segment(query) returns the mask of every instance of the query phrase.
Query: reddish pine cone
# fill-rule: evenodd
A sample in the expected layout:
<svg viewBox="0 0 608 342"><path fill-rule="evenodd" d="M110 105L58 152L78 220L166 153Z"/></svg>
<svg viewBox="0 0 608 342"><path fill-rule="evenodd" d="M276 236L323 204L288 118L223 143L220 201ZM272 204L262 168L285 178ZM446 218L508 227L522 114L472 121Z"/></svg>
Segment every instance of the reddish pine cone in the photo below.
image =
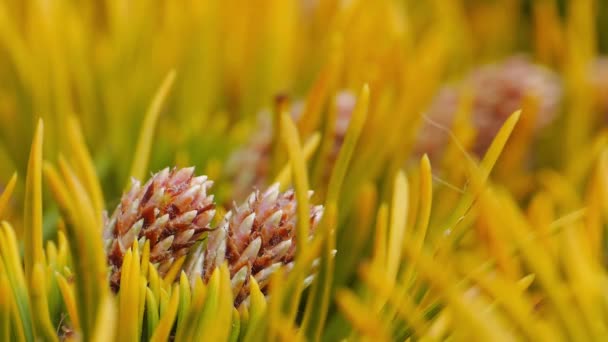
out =
<svg viewBox="0 0 608 342"><path fill-rule="evenodd" d="M150 242L150 261L156 265L160 274L164 275L176 259L188 253L191 247L204 232L210 229L209 225L215 213L213 196L206 194L213 183L204 176L193 176L194 167L179 169L165 169L153 175L145 185L141 186L139 181L133 179L131 188L122 198L120 203L111 217L104 226L104 237L109 264L111 268L110 285L116 292L120 284L120 273L124 255L134 243L138 243L141 249L146 240Z"/></svg>
<svg viewBox="0 0 608 342"><path fill-rule="evenodd" d="M251 136L248 142L242 147L232 153L227 162L227 167L226 172L230 176L233 187L233 196L237 199L242 199L254 188L264 187L270 170L272 142L272 122L269 112L263 111L258 116L258 121L256 129Z"/></svg>
<svg viewBox="0 0 608 342"><path fill-rule="evenodd" d="M539 100L539 111L536 121L536 128L541 129L553 121L556 116L562 93L560 80L556 74L541 66L533 64L526 58L521 56L514 56L499 64L492 64L484 66L474 71L457 86L446 86L441 89L433 101L426 115L427 118L447 129L451 127L459 103L459 88L468 88L474 96L473 101L472 115L473 125L477 131L477 135L473 149L476 154L481 155L486 151L500 128L509 116L515 111L521 109L525 96L536 96ZM419 134L416 150L419 154L426 153L437 155L441 151L449 139L448 134L429 122L425 122Z"/></svg>
<svg viewBox="0 0 608 342"><path fill-rule="evenodd" d="M232 154L227 163L227 172L233 180L234 190L234 197L238 199L243 198L255 188L262 188L267 185L270 168L271 156L271 148L273 133L272 121L270 115L266 110L259 114L257 128L246 145ZM337 156L343 142L356 102L355 96L349 91L342 91L337 94L335 104L337 111L334 133L334 144L329 159L330 169ZM304 103L300 101L293 105L291 113L292 118L297 122L302 114L304 107Z"/></svg>
<svg viewBox="0 0 608 342"><path fill-rule="evenodd" d="M248 279L251 274L255 278L263 292L267 291L267 286L270 275L282 266L292 267L296 248L296 227L296 202L294 190L279 193L279 185L275 184L263 193L256 189L241 206L235 206L225 216L220 226L209 233L206 248L200 247L193 259L191 264L186 266L186 271L190 277L201 276L207 281L214 269L226 261L229 267L235 299L234 305L237 306L247 298L249 294ZM309 235L303 238L309 239L314 232L322 215L323 206L312 206L310 212L311 229Z"/></svg>

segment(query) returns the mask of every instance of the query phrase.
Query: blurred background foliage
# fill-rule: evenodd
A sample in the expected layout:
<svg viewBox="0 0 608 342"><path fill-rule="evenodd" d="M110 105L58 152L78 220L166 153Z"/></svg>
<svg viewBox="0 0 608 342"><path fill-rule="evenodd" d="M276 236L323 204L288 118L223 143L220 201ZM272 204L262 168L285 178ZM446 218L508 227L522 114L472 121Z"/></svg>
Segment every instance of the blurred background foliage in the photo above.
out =
<svg viewBox="0 0 608 342"><path fill-rule="evenodd" d="M26 255L32 226L25 177L39 117L44 121L43 159L59 167L71 200L90 197L93 209L70 206L50 197L61 193L61 180L44 186L44 236L58 242L48 258L63 275L49 285L51 321L56 324L61 308L76 311L63 282L71 276L64 266L85 272L85 265L72 265L67 249L83 239L94 237L95 230L66 231L58 208L74 213L115 207L131 175L143 178L167 166L193 166L213 180L217 203L231 203L234 198L234 177L226 171L230 156L260 130L259 114L267 111L274 121L269 181L279 178L286 161L296 164L293 151L282 145L280 115L300 103L302 109L295 132L303 145L320 138L308 155L305 171L316 194L312 201L330 206L336 230L324 229L326 248L338 250L335 258L323 255L320 282L331 294L331 301L313 288L304 294L303 310L276 317L282 305L268 305L269 336L287 336L294 331L277 329L287 321L291 329L303 322L307 338L333 340L359 334L375 338L444 337L453 330L456 337L506 338L517 332L534 340L562 335L575 340L606 336L606 195L606 104L608 79L593 80L602 71L593 68L608 50L608 0L378 0L151 1L1 0L0 5L0 184L8 190L13 172L18 174L14 193L2 218L14 225L16 238L5 224L0 241L15 241ZM418 131L428 123L425 115L443 84L456 84L477 68L521 54L559 75L563 94L554 120L539 132L533 130L541 99L531 96L516 104L523 109L521 116L512 116L485 155L473 152L476 131L465 89L450 127L435 132L448 142L437 158L431 150L417 150ZM334 170L342 187L317 175L328 166L322 152L331 144L335 97L343 90L353 95L361 113L348 129L352 156ZM185 317L189 316L170 284L151 289L146 305L162 297L161 311ZM96 180L85 186L84 195L73 188L63 157L75 165L79 177L90 175L76 151L89 150ZM111 297L104 288L100 299L85 297L78 305L100 307L100 317L110 317ZM224 269L218 269L213 287L223 304L230 303ZM95 313L72 326L94 334ZM191 327L180 322L177 335L210 326L208 321ZM311 323L309 306L321 301L317 314L328 319ZM261 292L252 302L255 312L267 312ZM91 226L84 217L70 218L75 226ZM582 316L569 322L576 313L567 312L572 301ZM490 308L513 301L495 316ZM286 302L292 287L276 294ZM133 287L128 290L143 298L146 291ZM148 328L156 327L170 325L152 320ZM75 144L74 134L82 134L82 146ZM230 309L220 312L229 323ZM202 282L192 294L205 292ZM256 332L239 336L255 340ZM93 192L99 182L103 197ZM147 263L141 275L149 280ZM101 225L101 217L93 216L96 227ZM135 260L130 272L139 275ZM90 258L100 268L99 255ZM431 166L421 152L430 153ZM85 282L75 288L96 287ZM186 288L185 279L176 287Z"/></svg>
<svg viewBox="0 0 608 342"><path fill-rule="evenodd" d="M373 102L394 109L393 122L413 120L423 111L439 82L456 78L474 65L501 59L521 50L559 70L567 69L570 55L585 53L581 58L591 59L606 38L600 34L605 4L574 3L578 16L590 15L598 20L575 19L575 12L568 16L565 2L541 1L383 1L374 4L332 1L263 1L255 4L237 1L190 1L185 3L138 1L6 1L2 2L1 114L2 118L2 179L7 180L14 169L24 172L28 146L37 118L42 116L47 124L46 156L54 160L66 144L62 126L66 116L75 114L81 123L105 189L115 200L128 173L143 116L163 78L171 70L176 70L175 84L165 104L154 143L151 170L170 164L218 168L232 149L245 142L247 134L255 129L255 118L260 109L272 107L275 96L286 95L293 100L304 99L333 54L340 54L334 88L356 90L364 81L371 84Z"/></svg>

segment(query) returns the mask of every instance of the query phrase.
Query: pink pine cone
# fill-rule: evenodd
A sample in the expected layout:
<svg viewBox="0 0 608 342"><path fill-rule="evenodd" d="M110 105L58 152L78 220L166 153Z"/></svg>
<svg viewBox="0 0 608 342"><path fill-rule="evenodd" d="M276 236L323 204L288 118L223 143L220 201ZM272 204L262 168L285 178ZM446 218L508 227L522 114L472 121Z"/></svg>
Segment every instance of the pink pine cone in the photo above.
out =
<svg viewBox="0 0 608 342"><path fill-rule="evenodd" d="M138 180L133 180L131 188L122 198L120 203L111 217L105 224L104 235L109 264L111 268L110 284L116 291L120 284L120 272L124 255L127 249L135 243L141 248L147 239L150 244L150 261L156 265L160 274L164 275L176 259L187 254L192 246L201 236L203 232L210 230L210 223L215 213L213 197L207 193L213 183L204 176L194 177L194 168L165 169L153 175L143 187Z"/></svg>
<svg viewBox="0 0 608 342"><path fill-rule="evenodd" d="M187 273L193 276L201 275L206 281L210 276L212 271L226 260L228 264L232 280L233 292L235 296L235 307L249 296L248 278L252 274L265 293L270 275L282 266L292 267L295 255L296 245L296 211L295 193L292 189L281 193L277 183L263 193L256 189L242 205L233 207L225 216L220 226L209 233L206 249L200 248L197 252L198 256L192 259L192 263L187 266ZM322 215L323 211L323 206L312 206L310 212L311 231L306 239L311 238Z"/></svg>
<svg viewBox="0 0 608 342"><path fill-rule="evenodd" d="M267 185L270 169L272 139L273 135L271 118L269 112L263 112L259 115L257 128L246 145L232 154L227 163L227 173L232 176L234 187L234 196L238 199L243 198L255 188L261 188ZM356 98L352 92L344 90L337 94L334 105L337 109L335 127L333 134L334 144L328 159L329 168L324 175L327 179L344 140L356 102ZM305 105L301 101L294 104L291 113L293 119L297 122L302 114Z"/></svg>

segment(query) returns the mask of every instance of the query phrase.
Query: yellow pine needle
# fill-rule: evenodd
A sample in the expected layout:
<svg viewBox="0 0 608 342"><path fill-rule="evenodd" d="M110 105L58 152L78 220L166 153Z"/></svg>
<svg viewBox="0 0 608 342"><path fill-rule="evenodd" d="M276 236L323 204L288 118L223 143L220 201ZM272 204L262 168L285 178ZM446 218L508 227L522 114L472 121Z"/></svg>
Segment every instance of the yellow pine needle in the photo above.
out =
<svg viewBox="0 0 608 342"><path fill-rule="evenodd" d="M584 237L589 245L589 250L593 259L601 262L603 252L602 248L603 233L604 229L603 224L603 195L602 193L604 184L600 170L602 166L598 165L592 173L592 177L587 186L587 191L585 203L587 209L586 213L584 229L586 233Z"/></svg>
<svg viewBox="0 0 608 342"><path fill-rule="evenodd" d="M146 239L143 246L141 254L141 273L143 277L147 279L148 277L148 272L150 264L150 241Z"/></svg>
<svg viewBox="0 0 608 342"><path fill-rule="evenodd" d="M387 298L390 304L394 309L398 316L410 325L416 336L423 336L429 328L427 323L424 318L423 314L413 301L412 297L406 292L409 288L408 284L399 284L394 287L390 284L384 281L384 275L381 269L374 268L369 264L363 264L358 272L361 278L369 288L381 298Z"/></svg>
<svg viewBox="0 0 608 342"><path fill-rule="evenodd" d="M152 291L155 298L159 298L160 296L161 284L161 280L157 270L154 265L149 262L148 265L148 280L149 284L148 286L151 290Z"/></svg>
<svg viewBox="0 0 608 342"><path fill-rule="evenodd" d="M514 129L521 115L521 111L516 111L508 118L499 130L481 162L479 166L480 174L479 180L482 185L488 178L491 171L498 159Z"/></svg>
<svg viewBox="0 0 608 342"><path fill-rule="evenodd" d="M432 341L446 339L450 326L453 322L452 321L452 314L449 308L447 308L441 312L433 322L427 335L420 340L423 341Z"/></svg>
<svg viewBox="0 0 608 342"><path fill-rule="evenodd" d="M521 285L517 282L513 282L500 276L496 277L491 277L486 274L478 273L468 274L483 290L488 292L491 296L498 304L511 318L517 325L529 340L544 341L555 340L557 337L549 327L534 316L534 305L528 296L521 292Z"/></svg>
<svg viewBox="0 0 608 342"><path fill-rule="evenodd" d="M561 217L552 222L549 226L551 234L555 234L565 227L573 224L583 219L586 215L587 209L583 208L572 212Z"/></svg>
<svg viewBox="0 0 608 342"><path fill-rule="evenodd" d="M326 203L336 203L340 198L340 193L348 167L365 123L368 113L370 94L370 90L368 85L364 84L359 92L356 105L353 112L351 121L347 130L344 142L339 152L335 166L330 178L327 194Z"/></svg>
<svg viewBox="0 0 608 342"><path fill-rule="evenodd" d="M278 340L284 341L288 341L301 342L306 341L301 335L300 331L294 326L294 324L281 317L278 323L281 328L277 331L278 336Z"/></svg>
<svg viewBox="0 0 608 342"><path fill-rule="evenodd" d="M85 140L76 117L70 114L67 120L67 134L70 150L70 154L73 158L72 163L77 171L78 175L92 200L92 204L95 209L96 216L101 217L104 206L104 200L99 178L96 174L95 168L91 157L86 146Z"/></svg>
<svg viewBox="0 0 608 342"><path fill-rule="evenodd" d="M132 164L130 172L130 176L136 179L144 179L149 166L149 162L155 128L163 106L168 96L176 77L176 73L173 70L168 73L153 99L147 111L141 128L140 133L134 154L134 158ZM126 186L127 190L131 184L129 179Z"/></svg>
<svg viewBox="0 0 608 342"><path fill-rule="evenodd" d="M269 167L271 176L278 175L279 168L285 161L285 150L281 136L282 121L283 119L282 114L291 112L291 104L289 99L285 96L279 96L275 97L272 118L272 140L270 146L270 158Z"/></svg>
<svg viewBox="0 0 608 342"><path fill-rule="evenodd" d="M296 209L297 213L297 225L296 236L303 237L308 236L310 224L309 217L309 204L308 199L309 183L306 168L305 158L301 147L297 129L288 113L284 112L281 115L281 136L286 148L289 159L291 162L295 188L296 198L298 204ZM296 285L296 289L292 296L289 308L290 317L295 317L297 307L301 294L304 277L304 273L294 273L298 278ZM298 258L306 253L309 248L308 244L305 238L299 238L297 241L297 254Z"/></svg>
<svg viewBox="0 0 608 342"><path fill-rule="evenodd" d="M174 283L175 280L181 270L183 265L186 258L186 255L184 255L179 258L173 262L169 270L163 279L163 281L166 287L167 287Z"/></svg>
<svg viewBox="0 0 608 342"><path fill-rule="evenodd" d="M380 273L385 276L387 260L388 233L387 235L389 220L389 208L386 203L382 203L379 208L376 217L375 233L372 251L371 269L383 270ZM383 306L383 299L379 296L372 296L372 293L366 291L364 298L368 300L373 300L373 309L378 310Z"/></svg>
<svg viewBox="0 0 608 342"><path fill-rule="evenodd" d="M249 319L249 310L248 306L244 303L242 303L239 307L238 309L240 318L240 325L239 340L243 340L246 335Z"/></svg>
<svg viewBox="0 0 608 342"><path fill-rule="evenodd" d="M183 271L180 275L179 288L180 286L180 299L178 315L177 320L178 320L178 324L182 324L190 308L191 298L191 286L188 277Z"/></svg>
<svg viewBox="0 0 608 342"><path fill-rule="evenodd" d="M93 332L91 337L91 341L96 342L101 342L115 340L116 338L116 320L117 316L116 312L116 308L113 297L106 295L100 302L100 309L95 323Z"/></svg>
<svg viewBox="0 0 608 342"><path fill-rule="evenodd" d="M308 162L317 149L321 140L320 133L316 132L311 135L311 136L306 142L303 148L304 159ZM274 181L280 183L281 190L287 189L291 183L292 169L292 164L288 161L286 165L281 170Z"/></svg>
<svg viewBox="0 0 608 342"><path fill-rule="evenodd" d="M49 267L47 269L51 268L51 267L56 269L57 267L57 248L56 244L52 241L48 241L46 247L45 253L47 262Z"/></svg>
<svg viewBox="0 0 608 342"><path fill-rule="evenodd" d="M162 316L167 309L169 304L170 295L168 291L164 288L162 288L160 292L159 300L160 304L160 315Z"/></svg>
<svg viewBox="0 0 608 342"><path fill-rule="evenodd" d="M323 177L331 165L329 165L329 158L331 153L335 146L335 129L337 118L338 106L336 100L336 95L330 101L330 105L328 110L328 114L326 115L321 144L313 171L312 175L312 183L314 187L325 186L327 185L322 183Z"/></svg>
<svg viewBox="0 0 608 342"><path fill-rule="evenodd" d="M26 230L25 236L24 255L25 274L28 282L31 282L33 269L36 263L44 264L43 234L42 229L42 159L43 137L43 123L40 118L31 148L26 179L26 191L24 207L24 226Z"/></svg>
<svg viewBox="0 0 608 342"><path fill-rule="evenodd" d="M563 41L564 37L562 20L559 13L557 2L547 1L533 3L534 20L535 26L535 51L538 56L540 61L547 63L557 60L561 60L566 49L563 49L564 42Z"/></svg>
<svg viewBox="0 0 608 342"><path fill-rule="evenodd" d="M318 235L316 235L311 242L309 242L308 250L303 254L297 257L297 260L293 268L289 273L285 284L285 288L291 289L295 286L300 286L302 282L301 274L308 272L310 268L310 266L314 259L318 257L325 240Z"/></svg>
<svg viewBox="0 0 608 342"><path fill-rule="evenodd" d="M320 339L322 331L327 314L330 301L329 297L332 285L334 273L334 263L333 252L335 248L335 231L338 221L338 215L337 206L347 169L354 152L368 114L369 100L370 93L368 84L364 84L358 96L358 100L341 149L338 155L335 167L331 175L329 182L326 201L326 212L316 233L325 239L324 251L321 261L320 271L317 275L318 280L313 285L311 292L311 297L308 302L304 317L302 331L312 329L312 337L316 340Z"/></svg>
<svg viewBox="0 0 608 342"><path fill-rule="evenodd" d="M11 334L11 324L12 320L11 313L11 309L13 305L13 297L11 293L9 281L5 273L2 263L0 263L0 338L4 341L9 341Z"/></svg>
<svg viewBox="0 0 608 342"><path fill-rule="evenodd" d="M47 182L56 201L60 207L67 211L70 211L71 205L69 195L65 186L61 177L54 166L47 162L44 162L43 166L43 170L45 178Z"/></svg>
<svg viewBox="0 0 608 342"><path fill-rule="evenodd" d="M508 277L513 280L519 278L521 274L520 266L517 259L511 258L510 251L510 245L507 230L511 228L506 226L500 211L500 207L495 198L490 190L486 190L480 194L479 198L480 216L480 224L487 228L479 235L483 235L487 241L487 249L493 260L496 260L500 270Z"/></svg>
<svg viewBox="0 0 608 342"><path fill-rule="evenodd" d="M454 122L451 128L436 123L428 117L423 117L427 122L445 134L449 135L450 139L448 146L447 145L445 155L441 161L443 166L452 167L455 161L461 160L464 158L470 161L472 158L467 150L474 141L476 133L472 123L472 115L475 95L470 87L466 86L459 92L459 98L457 110L454 118Z"/></svg>
<svg viewBox="0 0 608 342"><path fill-rule="evenodd" d="M510 335L498 322L491 312L485 311L483 315L478 314L484 310L478 303L465 300L464 293L454 286L457 282L452 272L448 269L446 264L432 259L425 253L415 254L412 246L406 244L403 250L408 259L415 264L421 275L427 279L431 284L446 301L450 308L457 314L459 323L457 327L461 329L477 339L490 341L502 341L509 340Z"/></svg>
<svg viewBox="0 0 608 342"><path fill-rule="evenodd" d="M580 320L580 315L576 314L572 314L574 309L569 298L566 294L556 268L545 251L538 249L529 237L530 228L517 209L514 204L503 195L499 197L501 201L500 206L507 225L511 228L510 232L513 239L519 247L522 258L528 265L531 271L537 276L539 283L546 291L547 296L555 306L556 313L567 333L574 339L585 339L587 335Z"/></svg>
<svg viewBox="0 0 608 342"><path fill-rule="evenodd" d="M4 217L4 212L6 209L13 193L17 179L17 173L14 173L9 181L6 186L4 190L0 196L0 219L3 215Z"/></svg>
<svg viewBox="0 0 608 342"><path fill-rule="evenodd" d="M568 284L575 300L580 308L586 329L594 340L602 340L608 337L608 333L607 328L603 320L603 308L596 304L600 301L602 289L600 285L600 265L596 265L590 251L590 247L584 237L585 232L580 224L575 224L563 230L563 232L560 236L561 248L564 252L564 268L569 280Z"/></svg>
<svg viewBox="0 0 608 342"><path fill-rule="evenodd" d="M14 327L17 327L16 335L20 337L20 340L29 341L34 341L34 330L32 318L30 299L28 292L28 287L19 256L18 243L13 228L9 223L4 221L1 225L0 232L0 253L4 266L4 270L9 282L12 293L10 297L14 300L17 314L13 316Z"/></svg>
<svg viewBox="0 0 608 342"><path fill-rule="evenodd" d="M179 320L176 335L176 340L184 340L193 336L197 326L200 313L203 309L207 298L207 287L203 284L202 279L197 277L192 290L192 301L187 314L183 322Z"/></svg>
<svg viewBox="0 0 608 342"><path fill-rule="evenodd" d="M349 250L349 253L340 254L336 260L336 284L343 284L357 263L362 252L367 247L371 237L377 208L378 194L375 184L371 182L366 182L362 187L355 204L352 232L342 231L338 236L336 250Z"/></svg>
<svg viewBox="0 0 608 342"><path fill-rule="evenodd" d="M69 248L67 240L64 231L59 230L57 233L57 239L58 251L57 255L58 265L66 265L67 263L68 256L69 252L68 250Z"/></svg>
<svg viewBox="0 0 608 342"><path fill-rule="evenodd" d="M139 302L137 321L138 331L138 335L142 337L143 323L144 313L145 309L147 289L147 281L145 277L141 273L141 269L140 267L139 283L139 287L138 291L139 295L139 299L138 304ZM141 261L140 264L141 266Z"/></svg>
<svg viewBox="0 0 608 342"><path fill-rule="evenodd" d="M374 267L380 267L386 264L387 257L386 254L387 239L388 215L388 206L384 202L380 207L377 214L375 234L373 250L372 257Z"/></svg>
<svg viewBox="0 0 608 342"><path fill-rule="evenodd" d="M232 317L231 330L230 335L228 339L229 342L234 342L238 341L239 336L241 328L240 316L238 310L234 308L232 310Z"/></svg>
<svg viewBox="0 0 608 342"><path fill-rule="evenodd" d="M212 326L209 324L214 321L216 312L220 310L219 305L221 274L220 270L217 267L213 272L211 277L207 283L207 292L205 302L202 311L199 313L195 329L192 335L193 340L201 340L207 334L212 334L218 330L226 327Z"/></svg>
<svg viewBox="0 0 608 342"><path fill-rule="evenodd" d="M195 340L207 339L214 341L226 341L230 334L232 315L232 307L233 301L229 270L225 263L220 268L215 270L208 284L208 299L206 300L205 307L200 316L196 333L193 336Z"/></svg>
<svg viewBox="0 0 608 342"><path fill-rule="evenodd" d="M557 255L557 247L554 242L553 235L550 228L551 222L555 220L554 205L551 196L546 192L540 192L533 197L527 211L527 215L532 227L536 229L536 236L538 236L539 243L546 249L549 255L553 258Z"/></svg>
<svg viewBox="0 0 608 342"><path fill-rule="evenodd" d="M300 142L296 127L288 113L281 113L282 118L281 123L281 130L282 138L287 150L292 166L297 203L298 203L297 210L298 217L297 236L303 237L308 235L310 223L309 220L309 212L308 193L309 187L304 154ZM307 247L306 239L298 239L297 245L298 255L304 253Z"/></svg>
<svg viewBox="0 0 608 342"><path fill-rule="evenodd" d="M356 330L362 334L374 340L385 341L389 341L389 334L387 330L377 318L375 315L370 315L366 307L362 305L354 294L347 290L339 290L336 294L336 302L340 310L348 319Z"/></svg>
<svg viewBox="0 0 608 342"><path fill-rule="evenodd" d="M103 250L102 241L98 238L101 234L101 218L96 218L92 203L80 181L65 160L60 155L59 164L62 172L61 178L49 163L44 166L45 175L55 197L64 215L69 222L67 225L68 231L67 237L71 240L69 244L73 255L79 257L74 259L75 268L78 274L88 274L88 277L76 277L76 293L78 298L76 301L79 307L79 312L82 316L81 325L84 338L88 337L92 332L99 303L109 291L107 284L106 263L105 254Z"/></svg>
<svg viewBox="0 0 608 342"><path fill-rule="evenodd" d="M244 342L249 342L258 340L263 330L263 322L267 309L267 302L258 285L257 281L251 276L249 280L250 290L250 300L249 317L247 325L247 331L245 336L243 339Z"/></svg>
<svg viewBox="0 0 608 342"><path fill-rule="evenodd" d="M119 331L118 338L122 341L133 341L138 339L140 335L138 318L139 316L139 302L140 296L139 292L140 268L140 263L138 249L129 249L124 256L121 277L119 297L118 324Z"/></svg>
<svg viewBox="0 0 608 342"><path fill-rule="evenodd" d="M281 304L283 304L278 300L273 300L268 302L268 325L269 329L267 338L270 340L275 340L280 330L284 328L284 326L280 324L281 318L283 315ZM280 270L273 273L269 282L269 293L275 298L283 298L286 289L285 282L285 274Z"/></svg>
<svg viewBox="0 0 608 342"><path fill-rule="evenodd" d="M336 226L337 220L337 212L335 203L330 203L325 207L324 216L318 228L318 233L327 232L324 241L324 249L321 258L321 264L318 271L307 301L300 333L304 333L307 330L312 329L312 338L315 340L320 340L323 326L327 316L334 271L333 253L335 246L335 233L332 228Z"/></svg>
<svg viewBox="0 0 608 342"><path fill-rule="evenodd" d="M146 288L146 306L147 328L147 332L154 332L158 324L159 318L159 306L152 292L149 288Z"/></svg>
<svg viewBox="0 0 608 342"><path fill-rule="evenodd" d="M321 117L323 105L327 99L330 92L334 89L340 69L342 61L342 49L341 38L338 34L334 34L331 38L331 44L328 61L319 74L307 97L305 107L301 118L299 122L299 131L301 135L305 137L309 135L318 125Z"/></svg>
<svg viewBox="0 0 608 342"><path fill-rule="evenodd" d="M403 171L399 171L395 178L394 183L390 217L390 224L388 234L386 262L386 280L392 283L395 281L401 260L401 252L403 240L405 233L408 210L408 202L409 192L407 179Z"/></svg>
<svg viewBox="0 0 608 342"><path fill-rule="evenodd" d="M37 263L34 266L30 287L30 292L31 296L33 317L35 325L35 330L37 337L46 341L58 341L57 336L52 324L48 309L48 301L46 292L47 290L44 266Z"/></svg>
<svg viewBox="0 0 608 342"><path fill-rule="evenodd" d="M419 193L420 201L419 216L413 236L414 241L413 246L415 249L415 253L419 253L423 246L427 231L431 215L432 197L432 177L430 161L427 155L425 153L420 162L420 186ZM413 280L414 274L414 269L411 264L408 264L404 273L405 284L409 284Z"/></svg>
<svg viewBox="0 0 608 342"><path fill-rule="evenodd" d="M521 112L516 110L505 122L495 137L492 143L488 149L479 167L471 161L467 165L469 169L470 182L480 184L475 189L479 192L487 180L492 169L506 144L508 139L520 117ZM470 209L479 193L466 192L462 197L451 215L450 219L444 224L448 228L449 234L444 234L444 240L439 242L436 248L440 250L444 248L444 244L453 236L460 237L464 234L463 225L457 225Z"/></svg>
<svg viewBox="0 0 608 342"><path fill-rule="evenodd" d="M167 341L170 335L173 324L176 318L179 304L180 291L178 285L175 285L172 291L171 297L167 308L158 322L158 324L151 337L150 341L156 342Z"/></svg>
<svg viewBox="0 0 608 342"><path fill-rule="evenodd" d="M93 223L101 223L101 218L96 218L92 202L83 185L81 179L78 178L72 166L67 161L63 155L60 155L58 159L59 168L65 184L66 189L70 191L67 193L73 196L70 200L77 200L77 202L73 202L75 213L77 213L80 220L86 220ZM96 228L101 229L100 224Z"/></svg>
<svg viewBox="0 0 608 342"><path fill-rule="evenodd" d="M580 208L582 205L582 201L578 194L574 184L573 184L564 176L552 170L543 170L538 173L538 181L552 196L556 203L568 210L572 210Z"/></svg>
<svg viewBox="0 0 608 342"><path fill-rule="evenodd" d="M605 176L608 172L608 150L603 150L598 161L593 180L589 185L589 192L587 202L587 207L590 212L587 221L587 232L591 250L595 259L600 261L602 253L602 243L605 237L605 232L603 228L603 219L607 217L608 210L608 180Z"/></svg>
<svg viewBox="0 0 608 342"><path fill-rule="evenodd" d="M56 273L57 282L69 317L72 325L72 328L76 331L80 331L80 321L76 302L74 294L74 289L72 285L68 282L64 276L59 273Z"/></svg>
<svg viewBox="0 0 608 342"><path fill-rule="evenodd" d="M533 283L535 279L535 278L534 274L529 274L518 280L517 284L518 288L522 291L525 291L530 288L530 287Z"/></svg>

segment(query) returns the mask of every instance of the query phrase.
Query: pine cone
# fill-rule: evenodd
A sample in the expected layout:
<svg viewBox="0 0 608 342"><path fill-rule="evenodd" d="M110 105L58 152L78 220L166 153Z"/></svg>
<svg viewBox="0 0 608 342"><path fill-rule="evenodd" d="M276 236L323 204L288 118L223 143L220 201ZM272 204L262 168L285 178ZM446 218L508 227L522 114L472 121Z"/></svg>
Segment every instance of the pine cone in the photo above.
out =
<svg viewBox="0 0 608 342"><path fill-rule="evenodd" d="M264 111L259 114L257 128L246 145L232 154L227 163L227 172L233 180L234 190L234 197L238 199L243 198L255 188L261 188L266 186L268 181L271 158L271 147L273 134L271 117L269 111ZM344 90L338 93L335 105L337 110L337 114L334 132L334 144L328 161L330 166L325 175L327 179L343 142L355 105L356 99L352 92ZM300 101L294 104L291 109L291 117L297 122L300 118L304 110L304 102Z"/></svg>
<svg viewBox="0 0 608 342"><path fill-rule="evenodd" d="M263 193L256 189L241 206L234 205L233 209L226 214L220 226L209 233L206 248L200 247L186 271L190 277L201 276L206 280L211 276L213 270L226 261L229 267L235 300L236 307L249 296L248 278L252 274L265 294L270 275L281 266L292 267L296 248L296 225L296 203L295 194L292 189L280 194L279 185L275 184ZM310 235L303 238L310 239L322 215L323 206L312 206L310 212L310 220L311 226Z"/></svg>
<svg viewBox="0 0 608 342"><path fill-rule="evenodd" d="M250 138L248 143L231 154L227 162L226 171L230 178L233 186L233 197L239 200L243 199L253 188L259 188L265 186L270 170L272 142L273 133L271 117L269 111L264 111L258 114L258 120L256 129Z"/></svg>
<svg viewBox="0 0 608 342"><path fill-rule="evenodd" d="M142 188L139 181L133 179L131 188L122 198L120 203L111 217L106 223L104 229L104 237L109 264L111 268L110 285L116 292L120 284L120 273L124 255L127 249L137 242L141 248L147 239L150 243L150 261L156 265L161 276L165 274L176 259L188 253L191 247L204 232L211 230L209 225L215 213L215 207L212 195L206 194L213 183L204 176L193 176L194 168L165 169L153 175Z"/></svg>
<svg viewBox="0 0 608 342"><path fill-rule="evenodd" d="M539 112L536 118L536 130L541 129L553 121L557 113L562 91L560 80L557 75L545 68L531 63L526 57L516 56L508 59L502 63L486 65L474 71L457 86L445 86L439 92L426 113L426 117L444 127L449 129L452 123L458 107L459 97L459 87L466 87L472 91L473 96L472 121L477 131L477 135L473 149L477 155L482 155L488 148L501 126L512 113L522 107L524 98L529 95L536 96L539 100ZM427 153L435 155L442 150L448 139L447 133L442 131L432 124L427 122L423 126L419 135L416 149L417 153Z"/></svg>

